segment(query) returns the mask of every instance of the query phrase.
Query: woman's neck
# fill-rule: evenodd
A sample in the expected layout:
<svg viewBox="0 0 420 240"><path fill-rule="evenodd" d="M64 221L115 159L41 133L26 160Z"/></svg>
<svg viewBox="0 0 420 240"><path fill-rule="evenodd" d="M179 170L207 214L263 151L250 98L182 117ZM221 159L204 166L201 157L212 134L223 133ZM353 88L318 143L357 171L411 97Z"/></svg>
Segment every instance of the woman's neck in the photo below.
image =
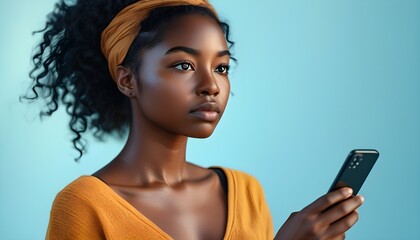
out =
<svg viewBox="0 0 420 240"><path fill-rule="evenodd" d="M143 114L133 108L132 120L129 135L126 143L122 150L112 162L105 167L112 172L116 179L121 179L117 182L129 182L138 186L142 186L156 183L169 186L177 184L183 181L187 177L186 147L188 138L186 136L178 135L161 128L149 120L145 118Z"/></svg>

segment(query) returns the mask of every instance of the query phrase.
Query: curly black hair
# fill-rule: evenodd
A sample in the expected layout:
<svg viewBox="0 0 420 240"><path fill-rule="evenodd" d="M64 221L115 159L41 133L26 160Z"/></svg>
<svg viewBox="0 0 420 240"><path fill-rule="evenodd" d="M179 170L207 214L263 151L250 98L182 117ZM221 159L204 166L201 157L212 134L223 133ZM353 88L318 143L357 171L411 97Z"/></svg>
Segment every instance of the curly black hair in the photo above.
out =
<svg viewBox="0 0 420 240"><path fill-rule="evenodd" d="M66 106L66 111L71 117L69 126L75 136L72 140L74 148L81 154L75 159L77 163L86 150L81 134L88 129L93 131L93 136L102 142L104 135L115 135L121 139L128 132L131 119L130 100L118 90L108 70L107 61L101 51L100 45L102 32L120 10L139 0L84 0L66 1L62 0L55 4L54 10L48 15L45 27L41 30L32 33L43 33L43 37L40 43L36 45L35 54L31 57L34 65L28 76L34 81L28 91L32 90L34 97L20 96L19 99L35 100L41 97L46 99L46 110L41 110L38 117L50 116L58 109L60 102ZM140 63L137 54L144 49L150 48L162 40L162 36L169 21L179 16L189 14L201 14L209 16L215 20L224 32L229 48L233 48L234 42L229 39L229 25L221 21L208 9L204 7L185 5L186 6L163 7L154 9L148 18L141 22L141 29L129 50L123 64L136 72ZM235 58L231 57L235 62Z"/></svg>

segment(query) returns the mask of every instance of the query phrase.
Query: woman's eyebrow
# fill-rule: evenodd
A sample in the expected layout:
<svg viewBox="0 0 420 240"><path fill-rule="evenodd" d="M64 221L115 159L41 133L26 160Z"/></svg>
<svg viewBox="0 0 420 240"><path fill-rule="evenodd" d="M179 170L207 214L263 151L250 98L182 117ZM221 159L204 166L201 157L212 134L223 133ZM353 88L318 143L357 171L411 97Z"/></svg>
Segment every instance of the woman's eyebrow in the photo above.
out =
<svg viewBox="0 0 420 240"><path fill-rule="evenodd" d="M197 56L200 55L200 51L199 51L195 49L183 46L177 46L168 50L165 54L166 55L167 55L174 52L182 51L187 53L193 55ZM220 51L217 53L217 57L221 57L226 55L231 56L231 53L228 51L230 50L222 50L224 51Z"/></svg>
<svg viewBox="0 0 420 240"><path fill-rule="evenodd" d="M227 55L228 55L230 58L231 54L229 50L226 50L218 52L217 56L220 57Z"/></svg>

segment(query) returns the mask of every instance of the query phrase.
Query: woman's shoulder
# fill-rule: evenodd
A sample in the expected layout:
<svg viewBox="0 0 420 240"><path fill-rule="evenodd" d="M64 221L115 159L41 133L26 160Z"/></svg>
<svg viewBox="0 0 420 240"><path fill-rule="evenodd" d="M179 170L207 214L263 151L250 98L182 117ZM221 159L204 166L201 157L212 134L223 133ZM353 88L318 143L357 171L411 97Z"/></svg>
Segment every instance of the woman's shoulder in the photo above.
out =
<svg viewBox="0 0 420 240"><path fill-rule="evenodd" d="M225 173L227 178L232 180L231 181L238 187L246 186L250 188L255 189L261 188L261 185L257 177L250 173L235 168L220 166L210 166L213 168L221 168Z"/></svg>
<svg viewBox="0 0 420 240"><path fill-rule="evenodd" d="M88 203L93 201L99 197L97 196L103 195L104 190L101 186L100 180L93 176L87 175L82 175L77 178L68 184L58 192L53 202L62 202L75 201Z"/></svg>
<svg viewBox="0 0 420 240"><path fill-rule="evenodd" d="M90 190L91 190L92 187L98 186L98 179L100 182L100 180L93 176L89 175L82 175L80 176L69 183L59 192L84 192Z"/></svg>
<svg viewBox="0 0 420 240"><path fill-rule="evenodd" d="M97 182L93 176L86 175L82 175L65 186L62 190L58 192L53 202L50 214L50 218L48 226L46 239L104 239L99 215L97 210L101 207L101 199L98 200L98 196L101 191L101 187L100 182Z"/></svg>
<svg viewBox="0 0 420 240"><path fill-rule="evenodd" d="M228 167L214 166L223 169L227 176L230 188L230 196L237 200L236 201L237 207L240 208L256 209L256 212L264 212L264 214L269 213L267 205L263 188L260 182L257 177L250 173L237 169Z"/></svg>

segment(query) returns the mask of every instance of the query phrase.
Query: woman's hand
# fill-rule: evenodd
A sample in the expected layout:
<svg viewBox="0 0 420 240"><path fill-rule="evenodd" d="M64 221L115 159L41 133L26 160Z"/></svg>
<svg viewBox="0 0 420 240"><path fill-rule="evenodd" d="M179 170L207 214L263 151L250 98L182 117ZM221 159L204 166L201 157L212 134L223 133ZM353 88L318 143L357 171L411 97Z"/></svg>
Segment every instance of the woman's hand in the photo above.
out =
<svg viewBox="0 0 420 240"><path fill-rule="evenodd" d="M275 240L336 240L346 238L344 233L354 225L358 219L358 213L356 209L361 206L364 200L362 196L352 196L352 188L345 187L326 194L298 212L292 213L275 236Z"/></svg>

